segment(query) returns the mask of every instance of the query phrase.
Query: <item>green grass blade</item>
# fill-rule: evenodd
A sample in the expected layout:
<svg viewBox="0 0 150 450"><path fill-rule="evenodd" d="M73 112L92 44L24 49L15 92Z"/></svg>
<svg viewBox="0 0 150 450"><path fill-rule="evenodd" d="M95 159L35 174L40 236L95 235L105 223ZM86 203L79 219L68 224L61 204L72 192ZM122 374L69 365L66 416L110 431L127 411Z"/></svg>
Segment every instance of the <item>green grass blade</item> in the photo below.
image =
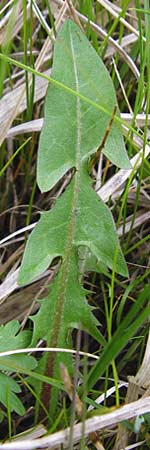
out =
<svg viewBox="0 0 150 450"><path fill-rule="evenodd" d="M90 390L95 384L98 380L103 374L107 368L111 363L112 359L116 358L116 357L121 351L125 346L137 330L150 314L150 307L145 305L146 301L148 301L149 297L149 292L150 286L148 285L140 295L136 302L131 309L114 334L111 341L107 344L99 359L95 365L91 370L88 376L87 383L87 389ZM140 311L141 307L143 309L141 313Z"/></svg>

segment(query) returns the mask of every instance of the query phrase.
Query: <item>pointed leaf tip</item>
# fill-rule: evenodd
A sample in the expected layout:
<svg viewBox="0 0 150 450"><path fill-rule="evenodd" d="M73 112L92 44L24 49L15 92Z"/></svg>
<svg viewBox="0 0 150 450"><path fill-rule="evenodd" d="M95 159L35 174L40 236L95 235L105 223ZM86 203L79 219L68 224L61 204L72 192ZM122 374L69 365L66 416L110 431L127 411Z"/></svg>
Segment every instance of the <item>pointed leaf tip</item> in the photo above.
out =
<svg viewBox="0 0 150 450"><path fill-rule="evenodd" d="M45 106L45 115L44 124L39 143L37 178L38 184L42 192L45 192L52 188L65 174L70 169L76 166L76 157L77 129L80 130L80 134L81 152L82 160L86 159L99 148L104 136L117 102L114 87L108 71L99 56L91 45L86 37L77 26L71 21L67 21L62 27L55 44L54 51L54 58L52 70L52 78L66 86L72 91L70 93L63 88L51 83L48 89ZM126 168L130 168L130 162L125 148L120 125L115 120L112 125L110 133L105 143L103 151L110 160L119 167ZM84 100L77 97L78 93L86 99ZM77 108L80 107L80 112L77 116Z"/></svg>

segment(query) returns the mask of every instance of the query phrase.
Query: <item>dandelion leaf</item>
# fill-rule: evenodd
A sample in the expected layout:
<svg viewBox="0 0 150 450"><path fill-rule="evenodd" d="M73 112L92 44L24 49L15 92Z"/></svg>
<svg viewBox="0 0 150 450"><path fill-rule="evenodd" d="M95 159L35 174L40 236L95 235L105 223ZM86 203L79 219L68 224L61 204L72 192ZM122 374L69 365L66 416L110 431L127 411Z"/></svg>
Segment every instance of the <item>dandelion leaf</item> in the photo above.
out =
<svg viewBox="0 0 150 450"><path fill-rule="evenodd" d="M52 78L70 87L70 92L51 83L47 93L44 124L40 139L38 158L37 178L39 186L42 192L48 191L65 175L68 170L72 170L72 178L64 193L56 201L52 209L42 214L28 241L24 255L19 276L19 284L28 283L46 269L57 256L61 261L59 270L50 289L48 297L43 300L39 311L33 318L34 326L32 345L40 339L45 339L49 347L68 347L70 343L69 330L73 327L80 327L92 335L97 341L103 345L105 341L99 330L97 322L85 297L85 292L79 283L80 273L79 268L80 250L86 248L93 257L95 269L95 259L104 268L113 269L122 276L128 276L127 267L120 246L112 216L107 206L98 197L92 186L88 165L90 156L96 153L102 141L117 102L112 82L104 65L84 35L73 22L69 20L63 25L55 43L52 73ZM121 132L120 125L114 120L103 150L104 154L115 164L120 167L126 168L130 167ZM44 356L44 372L59 377L59 364L64 358L63 354L57 353L56 357ZM56 401L53 396L51 403L51 408L55 409ZM85 101L85 97L91 101Z"/></svg>

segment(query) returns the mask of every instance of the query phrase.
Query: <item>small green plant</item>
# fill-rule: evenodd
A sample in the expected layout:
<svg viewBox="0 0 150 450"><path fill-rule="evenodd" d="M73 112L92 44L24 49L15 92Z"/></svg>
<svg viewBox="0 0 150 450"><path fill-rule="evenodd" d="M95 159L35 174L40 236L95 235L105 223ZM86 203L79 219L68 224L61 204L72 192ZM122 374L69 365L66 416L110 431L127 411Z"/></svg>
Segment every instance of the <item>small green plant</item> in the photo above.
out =
<svg viewBox="0 0 150 450"><path fill-rule="evenodd" d="M37 364L35 359L31 356L22 354L13 355L13 351L19 349L26 348L30 344L31 338L31 331L25 331L19 332L20 326L18 320L14 320L9 322L4 326L0 326L0 353L9 351L10 353L12 349L12 354L9 356L0 356L0 383L1 387L0 392L0 401L7 410L10 409L11 412L15 411L17 414L21 415L25 414L25 409L22 402L18 397L17 394L21 392L21 388L18 382L14 378L10 377L11 374L16 373L26 373L26 371L35 369Z"/></svg>
<svg viewBox="0 0 150 450"><path fill-rule="evenodd" d="M19 284L28 283L50 266L55 258L60 258L60 265L48 295L41 303L38 313L31 318L34 326L31 346L35 346L39 339L44 339L49 347L71 347L71 329L80 327L94 337L104 349L102 356L106 365L117 355L116 338L107 344L101 332L99 323L94 316L91 308L86 299L86 292L80 281L83 277L81 270L81 257L86 260L85 271L89 260L90 270L95 270L95 260L99 263L105 272L107 268L125 277L128 277L128 270L121 250L112 216L107 206L98 197L92 186L93 181L90 176L90 161L92 156L97 154L99 148L117 167L129 168L130 164L126 151L120 127L119 114L114 88L110 77L103 63L82 32L72 21L68 20L62 27L55 44L52 77L57 83L51 83L48 89L46 100L44 124L40 139L37 169L37 181L41 192L46 192L53 188L69 170L72 175L71 180L66 189L50 211L42 213L40 220L29 238L25 251L19 276ZM50 377L59 378L59 368L61 362L65 362L69 370L73 370L71 357L58 352L43 355L38 365L38 371ZM56 410L58 389L34 379L32 383L40 395L42 401L52 418ZM127 328L126 338L122 326L122 347L146 317L146 313L133 325L131 314L124 324ZM89 388L98 378L103 369L97 364L89 377ZM134 312L133 317L135 317L140 306L140 299ZM62 89L63 84L68 89ZM109 350L109 361L107 356Z"/></svg>
<svg viewBox="0 0 150 450"><path fill-rule="evenodd" d="M42 192L48 191L65 175L68 170L72 170L72 179L66 190L56 202L51 211L42 214L40 221L31 235L27 244L19 276L19 284L28 282L45 270L57 257L61 257L61 265L47 298L43 300L39 312L33 317L34 327L32 345L35 345L40 338L46 340L48 346L55 347L63 347L70 346L70 330L80 324L81 328L87 331L104 346L105 341L97 327L98 323L93 315L85 297L85 292L79 281L79 252L84 246L100 262L111 269L115 266L115 271L126 277L128 273L125 261L120 248L112 216L108 208L97 196L92 187L92 181L89 175L89 159L98 149L102 142L116 104L116 98L112 82L104 65L84 35L73 22L67 21L62 28L55 45L54 58L52 77L70 88L70 93L66 92L54 85L50 85L47 95L45 111L45 121L40 140L38 160L37 181ZM117 166L130 167L121 132L120 125L114 121L104 146L103 151ZM58 377L59 364L64 357L58 353L55 357L47 356L42 357L42 371L48 375ZM51 397L51 411L56 409L56 392ZM46 397L43 401L48 408L50 398L45 389Z"/></svg>

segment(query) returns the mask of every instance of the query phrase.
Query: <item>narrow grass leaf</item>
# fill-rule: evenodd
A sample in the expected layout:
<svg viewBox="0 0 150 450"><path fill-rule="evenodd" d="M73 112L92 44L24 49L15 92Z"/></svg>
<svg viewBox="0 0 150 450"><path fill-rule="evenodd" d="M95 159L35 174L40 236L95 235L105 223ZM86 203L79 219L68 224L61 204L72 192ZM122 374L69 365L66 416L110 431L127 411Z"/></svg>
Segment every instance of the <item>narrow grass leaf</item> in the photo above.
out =
<svg viewBox="0 0 150 450"><path fill-rule="evenodd" d="M90 390L104 373L109 365L110 365L113 359L118 355L138 329L147 318L150 314L150 309L149 305L144 305L149 299L149 295L150 285L147 285L143 291L139 296L136 302L131 309L114 334L111 340L105 347L99 359L89 373L87 380L87 390Z"/></svg>

